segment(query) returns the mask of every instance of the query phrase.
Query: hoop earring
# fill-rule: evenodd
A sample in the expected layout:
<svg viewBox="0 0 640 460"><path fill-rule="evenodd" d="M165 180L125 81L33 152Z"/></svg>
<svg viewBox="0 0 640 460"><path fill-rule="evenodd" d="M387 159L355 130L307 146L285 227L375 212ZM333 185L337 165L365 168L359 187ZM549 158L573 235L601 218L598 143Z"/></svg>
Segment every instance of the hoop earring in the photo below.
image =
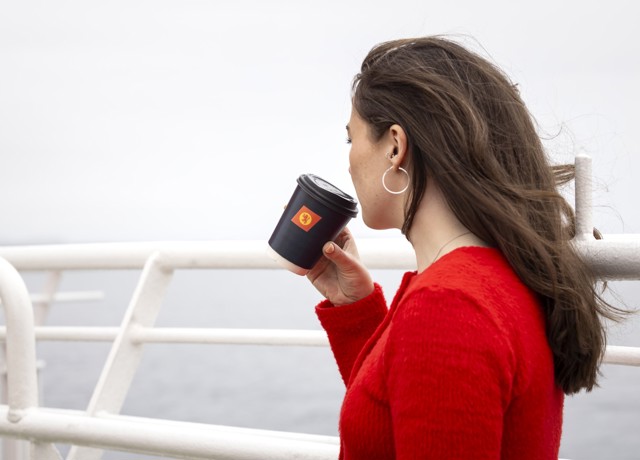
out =
<svg viewBox="0 0 640 460"><path fill-rule="evenodd" d="M382 177L382 184L385 190L389 193L394 195L398 195L403 193L406 192L409 187L410 183L410 177L408 173L404 168L400 167L399 166L398 170L403 172L407 177L407 183L405 187L399 191L393 191L388 188L385 182L385 180L387 173L393 169L393 166L389 167L384 173Z"/></svg>

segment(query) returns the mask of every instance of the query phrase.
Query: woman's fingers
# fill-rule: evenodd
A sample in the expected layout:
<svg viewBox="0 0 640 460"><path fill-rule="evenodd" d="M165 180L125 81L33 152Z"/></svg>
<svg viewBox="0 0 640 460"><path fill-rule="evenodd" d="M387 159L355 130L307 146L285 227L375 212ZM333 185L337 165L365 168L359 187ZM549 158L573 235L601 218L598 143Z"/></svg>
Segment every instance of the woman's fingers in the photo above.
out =
<svg viewBox="0 0 640 460"><path fill-rule="evenodd" d="M344 229L334 240L326 243L323 247L323 256L315 266L308 272L307 277L323 296L336 305L351 303L368 295L373 289L373 283L367 270L360 262L355 242L349 230Z"/></svg>

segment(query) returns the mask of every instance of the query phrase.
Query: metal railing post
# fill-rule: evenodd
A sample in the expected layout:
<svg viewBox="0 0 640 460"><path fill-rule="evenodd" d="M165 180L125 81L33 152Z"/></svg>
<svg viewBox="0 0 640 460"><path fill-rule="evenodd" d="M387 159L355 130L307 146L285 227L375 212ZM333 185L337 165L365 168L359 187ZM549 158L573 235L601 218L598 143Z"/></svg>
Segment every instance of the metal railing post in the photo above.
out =
<svg viewBox="0 0 640 460"><path fill-rule="evenodd" d="M576 230L575 239L580 240L594 240L593 232L592 195L592 159L588 156L584 154L578 154L575 159L575 204Z"/></svg>
<svg viewBox="0 0 640 460"><path fill-rule="evenodd" d="M7 418L10 423L18 424L22 419L26 410L38 407L38 387L33 307L24 281L15 268L5 260L0 257L0 298L4 307L6 322L6 340L5 344L6 356L8 413ZM57 451L52 444L44 443L32 443L30 451L31 459L56 460ZM3 447L5 460L16 459L23 454L22 449L18 444L10 443L5 443Z"/></svg>
<svg viewBox="0 0 640 460"><path fill-rule="evenodd" d="M34 323L36 326L40 326L44 325L52 304L55 300L55 296L59 288L62 277L62 272L59 270L54 270L49 272L43 288L42 295L39 299L32 299L32 302L34 310Z"/></svg>
<svg viewBox="0 0 640 460"><path fill-rule="evenodd" d="M37 406L37 385L35 339L33 310L27 289L22 279L16 270L5 259L0 259L0 296L4 307L7 327L6 336L6 363L8 371L7 384L7 391L10 421L15 422L19 421L23 410Z"/></svg>
<svg viewBox="0 0 640 460"><path fill-rule="evenodd" d="M173 275L173 270L166 267L160 254L156 251L148 260L144 268L128 309L125 315L119 331L88 406L87 415L95 415L102 412L114 414L119 413L123 404L137 369L142 358L143 344L136 340L136 330L142 327L153 327L167 289ZM67 455L67 460L99 460L102 456L102 449L73 446Z"/></svg>

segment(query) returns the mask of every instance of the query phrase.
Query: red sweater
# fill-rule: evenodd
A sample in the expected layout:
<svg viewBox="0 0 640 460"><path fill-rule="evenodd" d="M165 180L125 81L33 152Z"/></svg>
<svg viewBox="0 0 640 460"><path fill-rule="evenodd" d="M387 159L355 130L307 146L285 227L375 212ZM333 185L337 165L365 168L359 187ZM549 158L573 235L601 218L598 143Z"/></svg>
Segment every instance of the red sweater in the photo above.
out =
<svg viewBox="0 0 640 460"><path fill-rule="evenodd" d="M553 358L546 339L543 314L536 297L519 279L501 253L493 249L466 246L448 253L422 273L406 273L389 310L378 284L370 296L350 305L335 307L326 300L315 309L327 333L343 379L347 387L340 418L341 456L344 460L469 459L496 459L541 460L558 458L562 424L563 394L554 381Z"/></svg>

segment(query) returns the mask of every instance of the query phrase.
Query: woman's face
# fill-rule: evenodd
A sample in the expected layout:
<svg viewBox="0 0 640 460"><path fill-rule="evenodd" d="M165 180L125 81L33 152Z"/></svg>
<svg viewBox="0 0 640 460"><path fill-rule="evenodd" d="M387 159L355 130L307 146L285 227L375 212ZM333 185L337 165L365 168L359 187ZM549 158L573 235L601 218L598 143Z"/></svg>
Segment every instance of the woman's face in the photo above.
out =
<svg viewBox="0 0 640 460"><path fill-rule="evenodd" d="M362 119L353 108L347 129L348 141L351 145L349 157L349 170L362 210L362 214L365 224L371 228L377 229L396 228L398 215L396 208L399 201L397 197L386 192L382 185L382 176L391 165L387 155L391 153L394 147L388 136L384 136L377 142L372 139L368 124Z"/></svg>

